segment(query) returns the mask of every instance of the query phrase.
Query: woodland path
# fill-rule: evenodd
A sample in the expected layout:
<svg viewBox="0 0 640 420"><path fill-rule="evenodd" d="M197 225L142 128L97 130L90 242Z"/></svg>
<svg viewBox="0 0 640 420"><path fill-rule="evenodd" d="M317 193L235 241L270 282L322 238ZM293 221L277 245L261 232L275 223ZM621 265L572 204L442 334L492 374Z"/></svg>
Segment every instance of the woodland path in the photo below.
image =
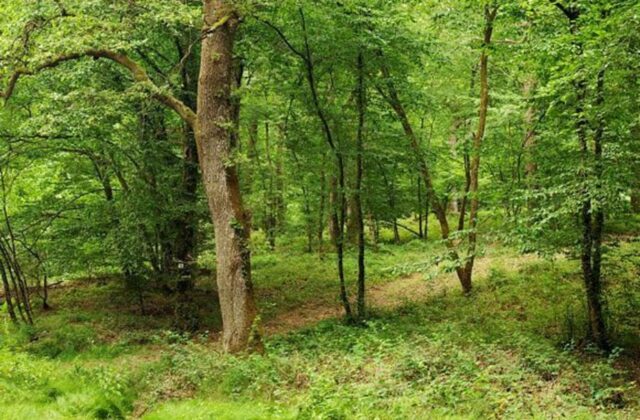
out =
<svg viewBox="0 0 640 420"><path fill-rule="evenodd" d="M461 293L460 284L454 272L441 274L427 281L422 273L414 273L384 283L370 286L367 291L367 300L370 308L390 310L400 307L409 303L424 302L434 297L444 295L448 293ZM308 302L292 310L285 312L266 322L264 326L264 331L267 336L287 333L314 325L324 320L341 317L344 313L341 304L337 302L329 305L316 302ZM522 256L518 257L501 255L478 258L474 272L476 284L485 280L492 267L497 266L513 273L536 258L532 256Z"/></svg>

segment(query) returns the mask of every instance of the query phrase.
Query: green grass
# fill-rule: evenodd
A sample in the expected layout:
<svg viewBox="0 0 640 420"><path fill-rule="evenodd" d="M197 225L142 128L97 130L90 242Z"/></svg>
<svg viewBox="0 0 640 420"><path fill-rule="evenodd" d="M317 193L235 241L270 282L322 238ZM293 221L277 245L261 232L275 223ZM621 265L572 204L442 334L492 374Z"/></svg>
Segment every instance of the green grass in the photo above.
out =
<svg viewBox="0 0 640 420"><path fill-rule="evenodd" d="M91 284L58 290L51 296L55 311L39 314L36 328L15 330L5 322L0 339L0 402L2 419L55 418L237 419L506 418L638 418L640 396L634 364L640 332L638 287L637 257L640 244L632 241L610 249L608 253L609 271L605 272L610 323L616 344L626 347L605 358L583 341L585 324L582 287L576 262L528 260L521 270L513 270L514 260L522 258L506 248L489 248L494 264L483 273L472 296L464 297L457 287L432 296L426 301L387 310L375 310L365 326L349 326L336 319L266 340L267 354L235 357L221 354L205 330L189 336L171 331L171 302L161 296L148 296L149 303L157 306L151 315L140 315L133 296L115 282L102 286ZM269 319L305 301L335 302L336 288L332 255L323 260L285 247L272 256L255 255L255 278L262 310ZM425 267L439 244L413 241L397 246L383 245L369 256L371 282L380 284ZM212 320L214 310L202 312Z"/></svg>

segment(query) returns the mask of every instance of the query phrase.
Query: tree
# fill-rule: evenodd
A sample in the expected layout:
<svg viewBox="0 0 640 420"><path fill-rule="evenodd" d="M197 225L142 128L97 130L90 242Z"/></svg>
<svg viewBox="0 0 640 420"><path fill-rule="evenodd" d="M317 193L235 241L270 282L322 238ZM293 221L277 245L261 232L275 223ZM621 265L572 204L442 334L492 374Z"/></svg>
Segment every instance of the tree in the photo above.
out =
<svg viewBox="0 0 640 420"><path fill-rule="evenodd" d="M61 54L28 66L20 66L14 69L1 96L8 100L12 95L20 78L38 73L84 57L109 60L121 66L129 72L134 81L148 88L152 97L176 112L195 133L204 185L216 233L217 267L217 279L224 325L223 344L226 351L235 352L246 349L250 342L256 349L260 347L258 334L254 334L256 313L251 280L250 255L248 244L250 233L249 215L244 209L235 165L230 163L234 146L233 137L233 90L236 84L236 77L233 48L240 20L238 13L232 2L219 0L204 0L202 14L205 23L201 39L201 58L196 111L175 96L155 84L141 65L122 52L106 49L91 48ZM65 7L63 14L69 13Z"/></svg>
<svg viewBox="0 0 640 420"><path fill-rule="evenodd" d="M442 237L448 248L450 257L454 262L457 274L464 292L469 294L472 289L472 277L477 241L477 233L478 213L480 201L478 194L481 149L485 134L489 104L489 50L492 41L493 29L499 5L486 3L484 7L485 26L483 32L482 51L480 61L480 82L481 86L478 127L473 139L471 160L468 167L467 192L470 200L469 227L466 255L461 259L455 239L451 236L451 229L447 216L446 205L439 199L435 189L432 173L412 124L401 100L390 71L385 61L383 51L378 51L381 59L381 70L386 86L386 91L379 87L379 92L383 95L396 114L402 126L415 158L423 181L426 186L431 208L440 224ZM463 235L465 211L467 207L463 205L460 216L459 233ZM466 193L463 202L467 201Z"/></svg>

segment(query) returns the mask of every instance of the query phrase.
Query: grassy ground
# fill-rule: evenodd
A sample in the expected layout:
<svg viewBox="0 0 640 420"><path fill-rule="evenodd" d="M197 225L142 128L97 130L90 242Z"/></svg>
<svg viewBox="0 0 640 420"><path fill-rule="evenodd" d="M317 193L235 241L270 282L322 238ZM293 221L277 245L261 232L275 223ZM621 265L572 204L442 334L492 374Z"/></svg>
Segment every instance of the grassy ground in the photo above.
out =
<svg viewBox="0 0 640 420"><path fill-rule="evenodd" d="M365 326L348 326L333 318L286 333L280 330L266 338L267 355L234 357L220 354L213 329L188 336L173 332L171 299L160 294L146 296L147 315L140 315L136 299L116 282L79 284L55 290L52 297L53 311L39 315L36 328L16 330L4 322L0 346L0 419L109 418L186 419L351 418L552 418L640 418L637 354L640 325L638 290L637 256L640 244L626 241L609 254L617 270L608 272L608 300L615 341L626 348L605 357L581 341L584 336L583 296L576 262L561 260L551 262L520 256L510 249L492 246L479 266L476 290L471 297L464 297L450 275L433 276L426 269L439 244L413 241L400 245L385 245L368 257L373 301L378 302ZM311 301L317 307L336 307L336 284L331 254L325 260L295 250L301 248L295 242L271 256L255 252L255 280L264 323L276 322ZM196 300L206 324L214 327L219 322L211 294L202 290ZM376 296L395 303L383 305Z"/></svg>

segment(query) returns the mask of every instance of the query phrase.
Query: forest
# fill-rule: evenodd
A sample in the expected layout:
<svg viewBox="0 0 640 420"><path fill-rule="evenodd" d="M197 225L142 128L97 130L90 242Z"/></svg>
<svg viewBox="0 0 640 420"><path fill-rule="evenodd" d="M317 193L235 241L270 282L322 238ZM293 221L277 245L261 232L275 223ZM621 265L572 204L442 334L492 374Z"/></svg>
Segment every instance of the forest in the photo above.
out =
<svg viewBox="0 0 640 420"><path fill-rule="evenodd" d="M640 419L640 0L0 0L0 419L460 419L515 418Z"/></svg>

